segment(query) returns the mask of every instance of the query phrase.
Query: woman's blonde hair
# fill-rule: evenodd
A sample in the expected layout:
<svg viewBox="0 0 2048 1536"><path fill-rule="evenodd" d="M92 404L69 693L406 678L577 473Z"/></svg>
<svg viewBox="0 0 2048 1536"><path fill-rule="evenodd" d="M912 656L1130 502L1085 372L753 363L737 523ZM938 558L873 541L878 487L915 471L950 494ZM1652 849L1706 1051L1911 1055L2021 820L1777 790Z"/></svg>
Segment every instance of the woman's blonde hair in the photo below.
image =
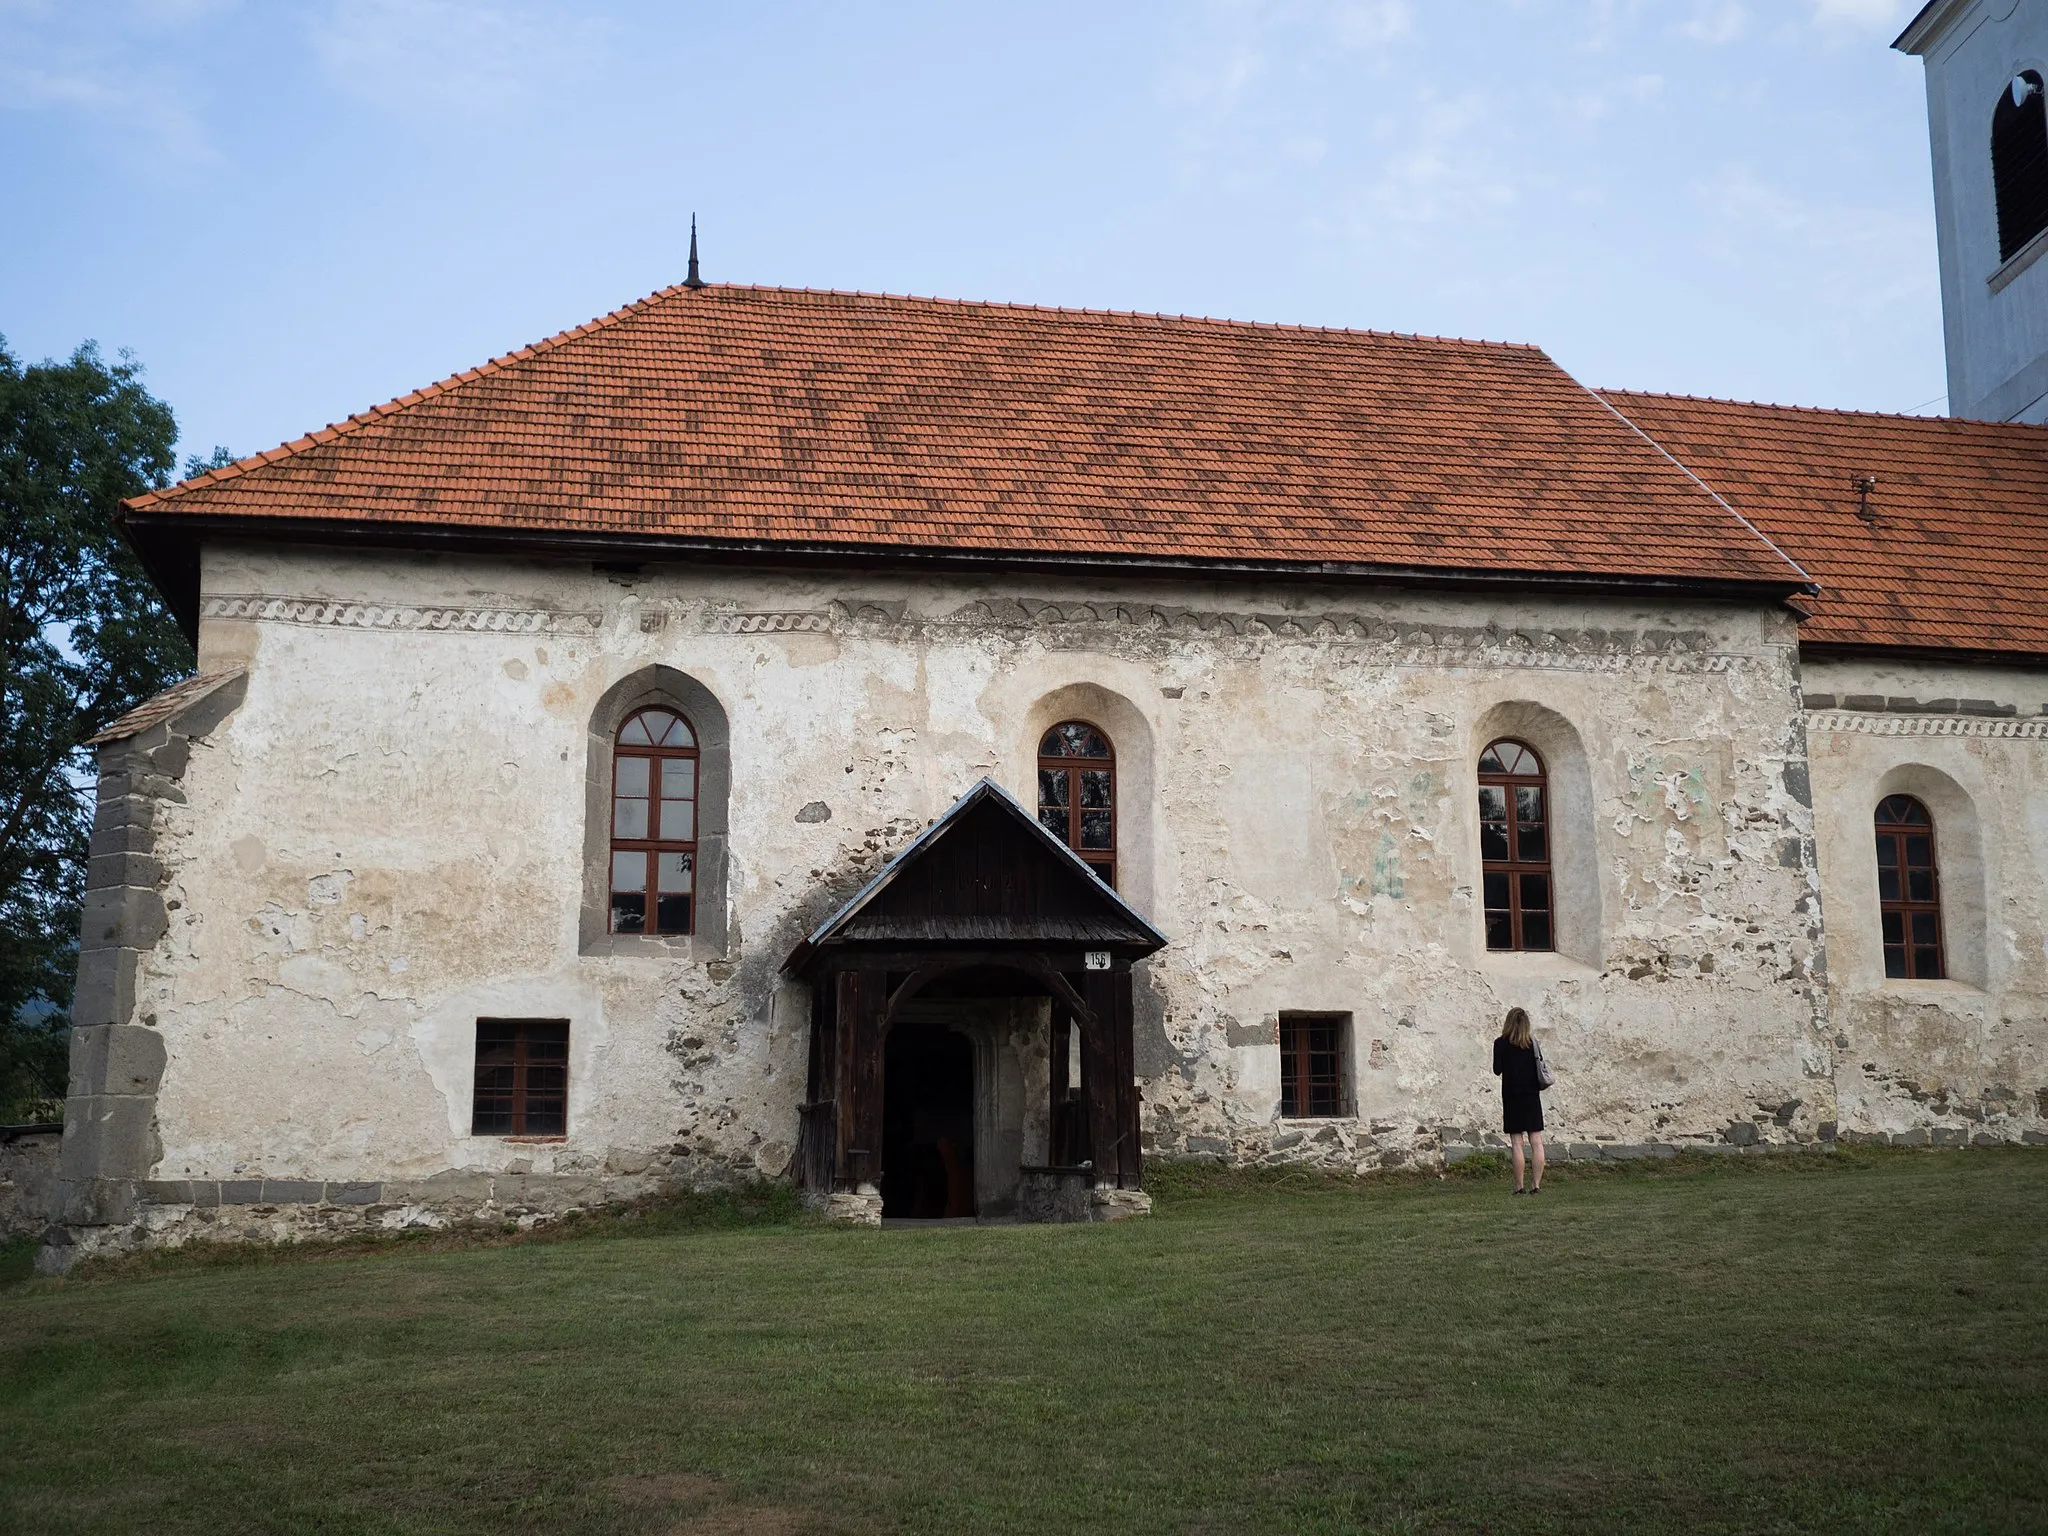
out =
<svg viewBox="0 0 2048 1536"><path fill-rule="evenodd" d="M1531 1026L1529 1016L1524 1008L1516 1007L1509 1010L1503 1024L1501 1035L1510 1045L1520 1048L1531 1046Z"/></svg>

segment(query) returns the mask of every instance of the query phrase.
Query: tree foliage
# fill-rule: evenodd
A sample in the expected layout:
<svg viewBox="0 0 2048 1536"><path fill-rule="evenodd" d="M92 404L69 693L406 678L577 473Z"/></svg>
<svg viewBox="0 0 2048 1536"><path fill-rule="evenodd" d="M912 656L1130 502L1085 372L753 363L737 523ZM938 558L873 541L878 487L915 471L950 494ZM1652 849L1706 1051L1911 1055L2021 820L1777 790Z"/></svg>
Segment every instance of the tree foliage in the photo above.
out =
<svg viewBox="0 0 2048 1536"><path fill-rule="evenodd" d="M23 366L0 339L0 1119L14 1119L64 1092L67 1023L94 790L86 738L193 668L192 651L115 527L119 501L169 482L176 431L172 410L142 387L139 366L126 356L109 365L88 342L66 360Z"/></svg>

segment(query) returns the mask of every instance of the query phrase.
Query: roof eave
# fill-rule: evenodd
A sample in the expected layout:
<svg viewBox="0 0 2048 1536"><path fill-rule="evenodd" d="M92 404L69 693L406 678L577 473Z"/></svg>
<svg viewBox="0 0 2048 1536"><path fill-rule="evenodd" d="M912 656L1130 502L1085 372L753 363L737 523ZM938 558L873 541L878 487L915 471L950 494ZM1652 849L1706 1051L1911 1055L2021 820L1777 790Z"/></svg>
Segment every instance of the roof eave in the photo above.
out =
<svg viewBox="0 0 2048 1536"><path fill-rule="evenodd" d="M1892 49L1911 55L1924 55L1953 21L1969 6L1972 0L1928 0L1891 44Z"/></svg>
<svg viewBox="0 0 2048 1536"><path fill-rule="evenodd" d="M804 541L721 539L457 525L396 524L380 521L128 511L122 519L132 543L182 623L195 626L198 604L196 548L206 539L344 546L360 545L591 559L840 568L1194 579L1268 580L1385 585L1450 590L1506 590L1584 594L1683 596L1718 600L1779 602L1820 589L1790 568L1781 576L1729 577L1669 573L1609 574L1517 568L1482 569L1365 562L1268 560L994 549L960 550Z"/></svg>
<svg viewBox="0 0 2048 1536"><path fill-rule="evenodd" d="M787 973L796 974L841 929L891 885L925 847L934 842L965 813L985 799L994 799L1053 854L1068 861L1075 870L1093 882L1101 878L1075 851L1051 835L1017 799L991 778L984 775L959 796L951 806L913 839L795 947L781 968ZM1103 884L1100 892L1149 938L1152 953L1167 946L1168 940L1114 888Z"/></svg>
<svg viewBox="0 0 2048 1536"><path fill-rule="evenodd" d="M1882 641L1813 640L1802 636L1799 647L1802 660L1902 660L1954 665L1979 665L2033 669L2048 668L2048 651L2019 648L1948 646Z"/></svg>

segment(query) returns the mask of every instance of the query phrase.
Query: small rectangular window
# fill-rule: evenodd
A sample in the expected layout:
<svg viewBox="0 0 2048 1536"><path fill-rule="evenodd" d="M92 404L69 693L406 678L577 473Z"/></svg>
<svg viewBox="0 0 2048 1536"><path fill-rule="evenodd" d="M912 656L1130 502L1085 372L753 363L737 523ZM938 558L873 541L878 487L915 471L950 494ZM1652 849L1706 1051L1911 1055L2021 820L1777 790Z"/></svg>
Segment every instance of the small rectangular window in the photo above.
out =
<svg viewBox="0 0 2048 1536"><path fill-rule="evenodd" d="M478 1019L477 1023L472 1135L559 1137L565 1134L569 1022L562 1020Z"/></svg>
<svg viewBox="0 0 2048 1536"><path fill-rule="evenodd" d="M1282 1013L1279 1018L1282 1094L1281 1114L1286 1118L1318 1118L1341 1117L1351 1113L1348 1075L1349 1015L1339 1014L1310 1014Z"/></svg>

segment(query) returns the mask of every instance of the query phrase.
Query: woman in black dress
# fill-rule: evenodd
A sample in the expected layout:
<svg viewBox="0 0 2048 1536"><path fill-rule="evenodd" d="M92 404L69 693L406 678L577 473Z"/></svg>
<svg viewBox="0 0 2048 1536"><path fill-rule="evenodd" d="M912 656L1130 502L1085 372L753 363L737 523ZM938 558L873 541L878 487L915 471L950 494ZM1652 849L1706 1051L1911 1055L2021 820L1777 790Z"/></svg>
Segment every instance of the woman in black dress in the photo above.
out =
<svg viewBox="0 0 2048 1536"><path fill-rule="evenodd" d="M1516 1195L1525 1194L1525 1140L1533 1157L1533 1178L1528 1182L1526 1193L1540 1192L1544 1168L1543 1115L1536 1054L1527 1011L1516 1006L1508 1012L1500 1036L1494 1041L1493 1072L1501 1078L1504 1129L1509 1137Z"/></svg>

